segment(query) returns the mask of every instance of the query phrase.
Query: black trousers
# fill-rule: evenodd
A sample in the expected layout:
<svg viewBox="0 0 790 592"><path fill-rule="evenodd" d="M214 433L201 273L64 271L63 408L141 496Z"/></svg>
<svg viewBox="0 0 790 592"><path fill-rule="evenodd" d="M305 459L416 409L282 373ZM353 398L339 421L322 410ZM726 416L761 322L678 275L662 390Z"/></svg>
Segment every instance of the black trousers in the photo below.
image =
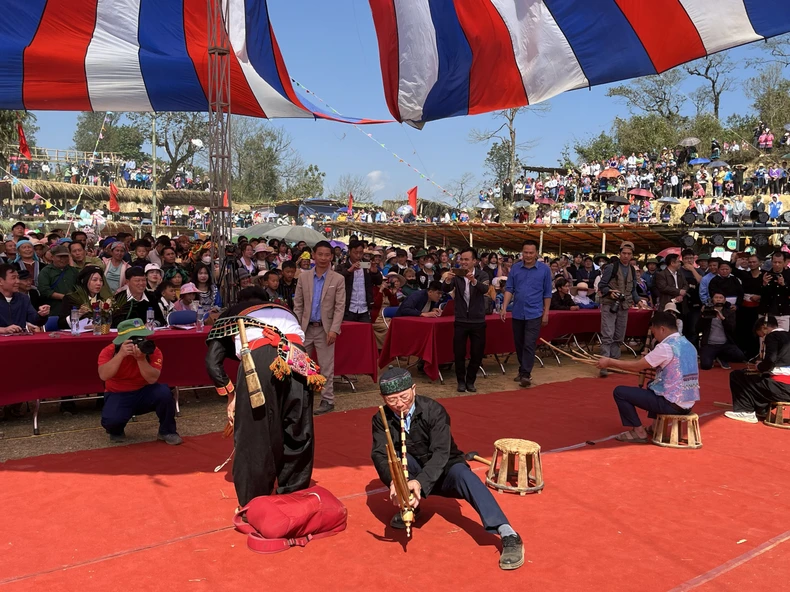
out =
<svg viewBox="0 0 790 592"><path fill-rule="evenodd" d="M488 487L474 474L466 463L459 463L450 467L433 487L431 495L465 500L470 503L480 516L483 526L488 532L497 533L498 527L509 523ZM413 479L422 472L422 467L415 458L407 454L409 478Z"/></svg>
<svg viewBox="0 0 790 592"><path fill-rule="evenodd" d="M104 404L102 410L101 424L109 434L122 435L127 424L133 416L156 412L160 422L159 433L163 435L176 433L175 408L175 401L169 387L164 384L155 383L145 386L137 391L125 392L106 392L104 396Z"/></svg>
<svg viewBox="0 0 790 592"><path fill-rule="evenodd" d="M353 322L365 322L370 323L371 321L370 313L367 311L363 313L357 313L346 311L344 315L344 321Z"/></svg>
<svg viewBox="0 0 790 592"><path fill-rule="evenodd" d="M700 369L704 370L708 370L712 368L715 360L717 358L724 362L741 362L745 361L743 352L733 343L726 343L724 344L708 344L702 347L700 351Z"/></svg>
<svg viewBox="0 0 790 592"><path fill-rule="evenodd" d="M533 319L523 320L512 318L512 326L517 357L519 362L519 376L531 377L531 373L534 366L536 345L542 325L542 317Z"/></svg>
<svg viewBox="0 0 790 592"><path fill-rule="evenodd" d="M455 324L453 347L454 351L456 377L458 382L473 385L484 356L486 337L486 326L485 322L478 324ZM467 340L469 344L469 363L466 367Z"/></svg>
<svg viewBox="0 0 790 592"><path fill-rule="evenodd" d="M683 322L683 336L699 351L699 332L697 328L698 322L700 318L701 310L700 308L690 308L686 315L684 315Z"/></svg>
<svg viewBox="0 0 790 592"><path fill-rule="evenodd" d="M768 375L754 374L748 374L743 370L735 370L730 373L730 386L733 404L733 411L738 412L754 412L758 415L767 415L772 402L790 402L790 385L778 382Z"/></svg>
<svg viewBox="0 0 790 592"><path fill-rule="evenodd" d="M753 358L759 354L760 346L759 338L754 334L754 326L759 316L759 307L750 307L742 306L736 310L736 343L745 355L747 360Z"/></svg>

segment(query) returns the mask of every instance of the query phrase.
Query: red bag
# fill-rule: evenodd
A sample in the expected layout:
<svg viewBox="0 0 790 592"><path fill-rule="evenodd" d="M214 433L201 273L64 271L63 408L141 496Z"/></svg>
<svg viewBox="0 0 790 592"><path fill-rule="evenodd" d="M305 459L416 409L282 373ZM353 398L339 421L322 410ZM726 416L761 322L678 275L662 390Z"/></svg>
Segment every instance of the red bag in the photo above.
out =
<svg viewBox="0 0 790 592"><path fill-rule="evenodd" d="M319 485L304 490L289 494L257 497L252 500L234 516L234 525L238 531L248 535L247 542L249 548L254 551L267 554L283 551L296 545L304 547L310 540L329 537L346 529L347 509L332 493ZM247 522L242 521L242 516L246 516Z"/></svg>

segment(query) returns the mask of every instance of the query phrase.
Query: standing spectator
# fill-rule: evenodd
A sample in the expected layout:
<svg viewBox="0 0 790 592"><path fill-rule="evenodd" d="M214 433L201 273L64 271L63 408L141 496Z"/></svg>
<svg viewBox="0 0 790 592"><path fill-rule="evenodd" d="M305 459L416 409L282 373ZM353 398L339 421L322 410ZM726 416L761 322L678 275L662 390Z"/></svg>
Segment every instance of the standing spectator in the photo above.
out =
<svg viewBox="0 0 790 592"><path fill-rule="evenodd" d="M699 286L699 295L701 303L704 305L710 302L709 292L708 288L710 283L718 274L718 270L721 259L717 257L713 257L708 260L707 273L703 274Z"/></svg>
<svg viewBox="0 0 790 592"><path fill-rule="evenodd" d="M640 302L636 287L636 277L635 270L631 265L634 253L634 244L625 240L620 247L619 260L615 263L607 265L603 268L599 289L602 296L601 311L601 356L617 360L621 357L621 344L625 337L629 309L634 305ZM608 376L608 370L604 367L599 371L602 377Z"/></svg>
<svg viewBox="0 0 790 592"><path fill-rule="evenodd" d="M761 261L757 255L753 254L747 258L747 270L736 269L732 272L741 282L744 292L743 305L736 310L736 342L745 355L747 359L753 359L759 352L759 341L754 332L754 326L758 318L761 295L763 288L763 272L761 268Z"/></svg>
<svg viewBox="0 0 790 592"><path fill-rule="evenodd" d="M282 273L278 288L278 293L281 298L292 311L294 307L294 298L297 282L295 277L296 269L296 265L293 260L283 261L281 269Z"/></svg>
<svg viewBox="0 0 790 592"><path fill-rule="evenodd" d="M681 272L685 279L687 284L687 291L684 302L686 311L684 319L683 332L685 337L698 350L699 333L697 329L698 320L701 313L701 302L699 298L699 284L702 278L700 273L694 265L695 255L693 250L689 249L682 250L682 265Z"/></svg>
<svg viewBox="0 0 790 592"><path fill-rule="evenodd" d="M42 305L36 310L32 305L29 297L19 292L19 282L17 269L9 264L0 264L0 292L7 305L0 307L0 335L4 335L25 332L28 324L39 327L45 325L50 311L50 305Z"/></svg>
<svg viewBox="0 0 790 592"><path fill-rule="evenodd" d="M534 364L535 350L541 327L547 325L552 291L552 280L550 268L544 263L538 260L537 243L531 240L527 240L522 243L522 256L521 261L513 265L507 280L501 314L502 320L505 321L509 304L513 299L512 320L515 347L519 363L519 373L517 379L523 389L531 385L531 374Z"/></svg>
<svg viewBox="0 0 790 592"><path fill-rule="evenodd" d="M50 305L51 315L59 316L62 301L65 295L73 291L76 285L78 271L73 267L69 265L69 251L65 245L57 245L51 249L53 261L51 265L43 268L40 272L37 284L42 297L45 299L45 303Z"/></svg>
<svg viewBox="0 0 790 592"><path fill-rule="evenodd" d="M735 343L736 319L736 310L725 298L724 294L713 289L711 292L712 304L703 308L699 324L702 335L700 354L700 369L707 370L712 368L715 360L718 360L723 369L730 369L729 362L744 362L744 354Z"/></svg>
<svg viewBox="0 0 790 592"><path fill-rule="evenodd" d="M305 334L305 351L311 351L315 348L322 374L326 377L326 383L322 392L322 399L315 415L321 415L334 411L334 393L333 389L335 344L337 338L340 333L346 303L345 284L344 277L330 269L333 253L331 245L326 241L319 241L314 248L315 265L313 269L303 271L297 283L294 299L294 313Z"/></svg>
<svg viewBox="0 0 790 592"><path fill-rule="evenodd" d="M110 258L105 261L105 278L110 289L114 294L126 285L126 271L130 265L123 259L126 254L126 249L124 243L120 241L113 241L110 246Z"/></svg>
<svg viewBox="0 0 790 592"><path fill-rule="evenodd" d="M334 270L343 276L345 283L345 308L344 321L371 322L370 311L373 305L373 287L371 275L369 271L369 262L363 269L363 261L364 243L354 240L349 243L348 250L348 261L338 265Z"/></svg>
<svg viewBox="0 0 790 592"><path fill-rule="evenodd" d="M744 293L741 282L732 273L732 264L728 261L724 260L719 263L718 276L711 280L708 287L709 294L715 292L719 292L723 294L728 302L733 306L741 307Z"/></svg>
<svg viewBox="0 0 790 592"><path fill-rule="evenodd" d="M477 267L477 251L470 247L460 250L459 269L466 271L466 275L460 276L448 271L443 284L443 292L448 293L454 289L455 316L453 345L458 392L476 392L475 381L484 355L486 339L485 296L490 286L489 274ZM466 367L467 342L469 346L469 363Z"/></svg>
<svg viewBox="0 0 790 592"><path fill-rule="evenodd" d="M782 202L778 200L778 195L774 194L771 198L771 202L769 202L769 220L778 220L781 215L782 211Z"/></svg>
<svg viewBox="0 0 790 592"><path fill-rule="evenodd" d="M782 252L775 252L771 259L771 269L763 275L763 286L760 301L760 314L772 316L776 318L779 328L790 332L790 270L786 269L787 254Z"/></svg>
<svg viewBox="0 0 790 592"><path fill-rule="evenodd" d="M658 310L663 311L668 303L675 302L681 315L685 315L685 305L684 301L688 288L687 280L681 271L682 262L679 255L672 253L665 258L666 268L656 274L655 279L656 292L658 296Z"/></svg>

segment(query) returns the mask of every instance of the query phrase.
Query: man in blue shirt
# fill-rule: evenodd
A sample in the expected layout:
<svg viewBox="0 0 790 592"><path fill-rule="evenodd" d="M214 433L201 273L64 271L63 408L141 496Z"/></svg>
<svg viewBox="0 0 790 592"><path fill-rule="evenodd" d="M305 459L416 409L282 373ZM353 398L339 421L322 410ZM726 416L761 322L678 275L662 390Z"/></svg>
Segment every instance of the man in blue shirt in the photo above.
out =
<svg viewBox="0 0 790 592"><path fill-rule="evenodd" d="M718 276L718 267L721 259L717 257L714 257L709 259L707 271L709 272L702 277L699 286L699 298L702 305L710 304L709 303L711 299L709 293L709 286L712 279Z"/></svg>
<svg viewBox="0 0 790 592"><path fill-rule="evenodd" d="M527 240L522 243L522 260L513 265L507 280L501 314L502 320L505 320L509 304L513 299L512 321L515 346L519 364L519 374L517 379L523 389L531 385L531 374L534 364L535 350L541 327L547 325L552 291L552 280L550 267L538 260L538 246L535 241Z"/></svg>
<svg viewBox="0 0 790 592"><path fill-rule="evenodd" d="M0 335L26 332L28 324L40 327L44 325L50 312L50 305L39 306L38 310L34 309L28 296L19 292L19 282L17 269L10 264L1 264L0 269Z"/></svg>

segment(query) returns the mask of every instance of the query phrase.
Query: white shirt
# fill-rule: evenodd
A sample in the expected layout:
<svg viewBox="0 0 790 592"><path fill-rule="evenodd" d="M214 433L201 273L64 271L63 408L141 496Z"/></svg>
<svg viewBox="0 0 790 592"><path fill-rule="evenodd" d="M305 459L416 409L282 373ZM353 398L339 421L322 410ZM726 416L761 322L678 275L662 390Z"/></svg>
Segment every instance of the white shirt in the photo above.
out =
<svg viewBox="0 0 790 592"><path fill-rule="evenodd" d="M354 271L351 296L350 299L349 310L350 312L360 314L368 311L365 292L364 271L363 269L358 269Z"/></svg>

